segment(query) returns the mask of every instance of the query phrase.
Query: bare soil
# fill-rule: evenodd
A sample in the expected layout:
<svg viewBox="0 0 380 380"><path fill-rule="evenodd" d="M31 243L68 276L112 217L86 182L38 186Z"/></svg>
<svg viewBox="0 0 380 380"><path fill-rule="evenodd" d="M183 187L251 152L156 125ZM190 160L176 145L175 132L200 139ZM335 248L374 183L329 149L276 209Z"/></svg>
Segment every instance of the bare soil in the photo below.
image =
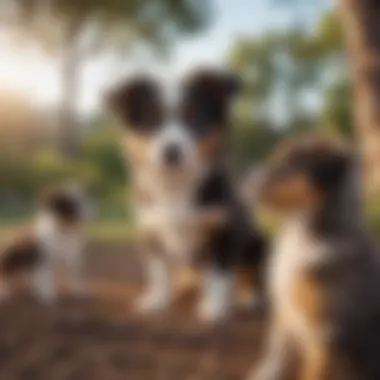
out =
<svg viewBox="0 0 380 380"><path fill-rule="evenodd" d="M30 295L20 294L0 305L0 380L154 380L243 380L259 357L266 323L262 316L252 314L238 315L218 326L211 326L200 323L193 316L194 296L190 295L182 300L164 315L143 319L131 313L131 305L141 287L141 270L137 256L131 247L92 247L88 255L87 275L91 285L91 297L79 299L63 292L55 305L42 305Z"/></svg>

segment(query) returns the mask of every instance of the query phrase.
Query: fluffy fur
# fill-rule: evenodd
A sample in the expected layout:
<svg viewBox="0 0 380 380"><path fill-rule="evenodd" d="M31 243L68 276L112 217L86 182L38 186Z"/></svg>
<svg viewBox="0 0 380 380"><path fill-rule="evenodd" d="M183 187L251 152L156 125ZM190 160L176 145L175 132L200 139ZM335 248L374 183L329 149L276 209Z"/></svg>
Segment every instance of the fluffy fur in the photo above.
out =
<svg viewBox="0 0 380 380"><path fill-rule="evenodd" d="M354 153L338 141L308 137L281 145L270 161L259 187L259 197L264 204L283 218L284 222L274 243L269 266L268 283L272 306L272 316L266 356L262 365L250 378L257 380L285 380L290 351L295 350L301 359L300 380L350 379L373 380L380 378L380 366L378 358L378 350L380 345L380 260L375 246L367 234L363 220L357 161Z"/></svg>
<svg viewBox="0 0 380 380"><path fill-rule="evenodd" d="M3 298L9 295L11 279L24 272L31 275L32 288L38 298L47 302L53 301L56 297L55 272L58 266L64 265L68 276L70 286L75 293L85 291L85 284L82 277L82 253L85 240L85 225L89 216L88 203L83 192L76 186L71 185L50 190L41 198L40 209L37 215L33 226L27 231L17 233L1 252L0 263L2 286L1 294Z"/></svg>
<svg viewBox="0 0 380 380"><path fill-rule="evenodd" d="M229 135L230 106L238 91L238 81L229 73L207 69L202 69L188 75L174 90L148 77L138 77L123 83L108 96L108 105L123 123L125 134L124 149L132 170L135 192L137 220L144 239L148 284L147 290L138 303L138 309L148 312L165 309L173 299L173 277L179 268L201 263L204 274L203 295L200 310L202 317L209 319L217 319L229 313L234 280L233 269L249 255L252 259L252 266L260 261L263 241L255 228L250 229L249 220L238 201L226 168L226 145Z"/></svg>

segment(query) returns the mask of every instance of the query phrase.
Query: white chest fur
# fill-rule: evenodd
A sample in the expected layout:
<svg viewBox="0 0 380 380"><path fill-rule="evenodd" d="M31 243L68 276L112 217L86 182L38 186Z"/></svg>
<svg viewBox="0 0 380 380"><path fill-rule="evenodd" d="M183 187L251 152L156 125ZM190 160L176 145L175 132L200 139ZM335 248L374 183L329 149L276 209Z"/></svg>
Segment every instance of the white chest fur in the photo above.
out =
<svg viewBox="0 0 380 380"><path fill-rule="evenodd" d="M293 221L284 226L279 236L275 242L269 268L269 287L275 312L280 314L286 318L286 323L292 324L291 329L301 334L307 334L311 331L309 323L303 312L293 298L296 285L296 281L315 265L326 259L326 253L328 253L328 247L323 243L311 238L303 219L296 217Z"/></svg>
<svg viewBox="0 0 380 380"><path fill-rule="evenodd" d="M139 226L145 230L154 232L160 239L165 247L166 253L181 260L190 260L192 254L196 249L200 243L200 232L196 222L196 210L190 197L185 196L181 196L163 197L153 201L146 205L140 205L137 209L137 215Z"/></svg>
<svg viewBox="0 0 380 380"><path fill-rule="evenodd" d="M52 215L42 214L37 218L36 225L36 232L42 245L45 254L52 259L57 259L61 257L69 257L78 255L82 247L83 241L82 235L78 229L70 229L64 230L60 228Z"/></svg>
<svg viewBox="0 0 380 380"><path fill-rule="evenodd" d="M297 220L283 227L277 239L274 244L269 270L270 272L268 277L270 290L277 303L288 302L289 295L294 279L299 273L302 267L302 258L306 256L303 250L305 249L304 236L304 229L300 221Z"/></svg>

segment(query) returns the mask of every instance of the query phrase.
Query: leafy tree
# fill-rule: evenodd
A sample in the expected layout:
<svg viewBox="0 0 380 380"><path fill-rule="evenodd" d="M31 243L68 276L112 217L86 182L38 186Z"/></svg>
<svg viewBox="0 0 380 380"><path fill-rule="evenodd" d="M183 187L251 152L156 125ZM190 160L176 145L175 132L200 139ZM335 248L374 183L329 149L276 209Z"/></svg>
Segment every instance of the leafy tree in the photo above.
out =
<svg viewBox="0 0 380 380"><path fill-rule="evenodd" d="M324 124L326 130L336 135L349 139L353 139L355 135L353 108L352 106L353 102L353 94L352 87L348 80L345 78L328 88L324 96L324 103L322 113Z"/></svg>
<svg viewBox="0 0 380 380"><path fill-rule="evenodd" d="M238 108L239 117L237 121L237 138L241 143L239 149L244 151L245 161L258 159L256 152L260 152L261 157L265 156L272 143L283 137L291 136L306 132L317 127L347 137L352 137L351 88L349 82L347 58L344 46L342 29L336 12L327 12L312 31L301 33L291 27L288 31L272 30L263 36L238 39L227 57L227 62L232 69L241 75L247 85Z"/></svg>

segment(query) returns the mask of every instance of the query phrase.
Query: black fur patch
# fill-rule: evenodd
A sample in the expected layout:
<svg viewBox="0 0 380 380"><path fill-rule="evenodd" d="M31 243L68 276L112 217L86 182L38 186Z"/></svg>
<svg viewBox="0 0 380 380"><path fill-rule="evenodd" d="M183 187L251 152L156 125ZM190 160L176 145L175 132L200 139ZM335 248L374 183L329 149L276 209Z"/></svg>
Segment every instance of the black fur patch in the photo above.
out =
<svg viewBox="0 0 380 380"><path fill-rule="evenodd" d="M42 207L49 212L56 216L60 220L64 222L70 223L74 223L78 221L82 218L82 207L81 200L69 193L63 189L57 188L59 189L53 189L47 192L42 199Z"/></svg>
<svg viewBox="0 0 380 380"><path fill-rule="evenodd" d="M38 241L36 237L33 233L26 233L19 236L2 251L0 260L1 272L6 276L10 276L21 272L30 270L36 267L43 259L43 255Z"/></svg>
<svg viewBox="0 0 380 380"><path fill-rule="evenodd" d="M296 139L293 141L287 142L280 147L275 155L275 161L271 173L276 179L280 179L296 173L305 175L313 185L323 191L329 191L338 185L345 176L348 170L352 165L353 158L348 149L344 147L337 141L318 137L312 138L308 138L302 139Z"/></svg>
<svg viewBox="0 0 380 380"><path fill-rule="evenodd" d="M235 191L231 183L227 172L223 170L215 170L204 182L198 191L196 201L198 205L205 207L225 207L228 214L228 220L225 226L216 231L210 239L207 249L206 256L210 258L210 264L222 270L228 270L234 267L251 267L258 271L261 270L267 247L267 240L256 227L253 222L249 219L249 215L237 198Z"/></svg>
<svg viewBox="0 0 380 380"><path fill-rule="evenodd" d="M210 69L201 69L189 75L179 95L178 104L172 105L165 104L159 84L154 79L144 76L137 77L122 84L108 95L107 102L110 109L119 116L126 127L137 133L144 134L152 134L164 126L166 122L175 120L190 130L197 139L228 125L229 113L231 100L237 95L240 87L238 79L229 73Z"/></svg>
<svg viewBox="0 0 380 380"><path fill-rule="evenodd" d="M228 126L229 122L231 100L239 93L240 86L238 78L230 74L206 69L197 71L190 76L184 88L183 97L180 107L180 117L184 124L188 125L196 136L202 136L208 132Z"/></svg>
<svg viewBox="0 0 380 380"><path fill-rule="evenodd" d="M107 102L112 111L119 115L125 125L137 132L145 134L153 132L161 126L164 120L164 107L157 83L152 78L142 76L123 83L108 96Z"/></svg>

